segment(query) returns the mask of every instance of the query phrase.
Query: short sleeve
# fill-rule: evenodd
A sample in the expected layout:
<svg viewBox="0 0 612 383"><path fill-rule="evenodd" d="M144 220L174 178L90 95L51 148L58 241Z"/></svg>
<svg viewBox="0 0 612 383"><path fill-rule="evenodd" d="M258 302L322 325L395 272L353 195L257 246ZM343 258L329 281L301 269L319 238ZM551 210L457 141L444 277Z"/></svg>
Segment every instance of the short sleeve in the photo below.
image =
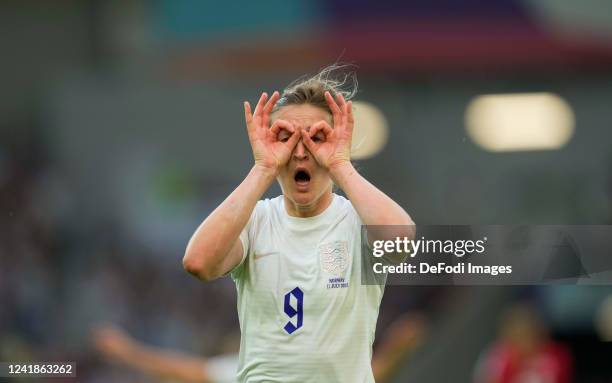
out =
<svg viewBox="0 0 612 383"><path fill-rule="evenodd" d="M364 245L371 250L371 244L369 243L367 229L366 231L362 220L358 213L352 204L350 202L349 214L351 217L353 224L355 228L355 232L358 233L357 237L361 243L362 247Z"/></svg>
<svg viewBox="0 0 612 383"><path fill-rule="evenodd" d="M243 253L240 262L229 272L225 275L229 275L235 280L240 277L244 268L245 261L250 250L252 237L251 233L257 212L258 203L253 211L249 220L241 232L239 236L239 240L242 246Z"/></svg>
<svg viewBox="0 0 612 383"><path fill-rule="evenodd" d="M239 239L242 246L243 253L240 262L230 271L225 275L230 275L232 279L237 279L240 275L243 268L244 263L249 251L249 223L243 229L240 234Z"/></svg>
<svg viewBox="0 0 612 383"><path fill-rule="evenodd" d="M212 381L218 383L235 383L239 361L238 354L228 354L224 355L221 355L209 358L208 359L205 365L204 372L205 376Z"/></svg>
<svg viewBox="0 0 612 383"><path fill-rule="evenodd" d="M239 239L242 246L243 252L241 260L237 267L241 266L244 262L249 251L250 244L249 239L249 229L250 225L248 224L247 224L240 234Z"/></svg>

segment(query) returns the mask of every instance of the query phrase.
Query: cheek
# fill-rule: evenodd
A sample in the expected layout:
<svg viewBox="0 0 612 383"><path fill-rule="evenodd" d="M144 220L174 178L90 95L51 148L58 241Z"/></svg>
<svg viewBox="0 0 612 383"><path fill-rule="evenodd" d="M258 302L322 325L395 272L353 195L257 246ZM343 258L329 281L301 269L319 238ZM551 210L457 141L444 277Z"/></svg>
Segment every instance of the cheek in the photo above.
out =
<svg viewBox="0 0 612 383"><path fill-rule="evenodd" d="M281 172L279 178L281 182L285 184L289 184L293 179L292 175L287 171L283 172Z"/></svg>
<svg viewBox="0 0 612 383"><path fill-rule="evenodd" d="M320 185L326 185L331 182L331 179L328 171L321 167L317 167L317 168L313 173L314 175L313 180L314 180Z"/></svg>
<svg viewBox="0 0 612 383"><path fill-rule="evenodd" d="M286 168L281 168L276 178L278 182L285 182L287 179L289 175L288 173L289 173Z"/></svg>

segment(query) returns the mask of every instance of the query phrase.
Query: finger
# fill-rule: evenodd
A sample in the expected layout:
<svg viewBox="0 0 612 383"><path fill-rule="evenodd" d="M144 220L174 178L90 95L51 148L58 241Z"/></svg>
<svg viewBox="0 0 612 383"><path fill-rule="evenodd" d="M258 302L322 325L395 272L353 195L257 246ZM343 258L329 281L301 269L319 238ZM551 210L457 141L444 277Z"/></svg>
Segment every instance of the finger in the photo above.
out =
<svg viewBox="0 0 612 383"><path fill-rule="evenodd" d="M348 122L348 105L343 96L340 92L335 96L338 101L339 106L342 112L342 120L344 126L344 123Z"/></svg>
<svg viewBox="0 0 612 383"><path fill-rule="evenodd" d="M322 131L326 138L327 139L333 132L333 130L329 124L325 120L321 120L310 127L310 129L308 133L309 137L313 137L320 131Z"/></svg>
<svg viewBox="0 0 612 383"><path fill-rule="evenodd" d="M347 107L347 128L349 132L352 132L354 125L355 119L354 121L353 106L352 101L349 101Z"/></svg>
<svg viewBox="0 0 612 383"><path fill-rule="evenodd" d="M276 137L279 133L281 129L285 129L291 133L292 133L296 130L295 129L291 123L285 120L279 119L275 121L270 129L270 132Z"/></svg>
<svg viewBox="0 0 612 383"><path fill-rule="evenodd" d="M300 130L302 140L306 147L311 153L315 153L316 151L316 144L314 143L309 135L309 133L302 129L303 130Z"/></svg>
<svg viewBox="0 0 612 383"><path fill-rule="evenodd" d="M329 91L328 91L326 92L325 93L325 98L329 107L332 112L333 119L335 124L340 122L341 120L342 112Z"/></svg>
<svg viewBox="0 0 612 383"><path fill-rule="evenodd" d="M256 118L261 117L261 114L266 101L268 97L267 93L265 92L263 92L258 102L254 111L253 116Z"/></svg>
<svg viewBox="0 0 612 383"><path fill-rule="evenodd" d="M338 104L341 110L345 113L347 112L346 108L347 104L341 92L336 94L336 99L338 100Z"/></svg>
<svg viewBox="0 0 612 383"><path fill-rule="evenodd" d="M251 112L251 108L249 102L245 100L244 104L245 122L246 120L247 129L250 130L253 117Z"/></svg>
<svg viewBox="0 0 612 383"><path fill-rule="evenodd" d="M280 97L280 95L278 91L275 91L265 105L264 109L264 113L269 113L272 109Z"/></svg>
<svg viewBox="0 0 612 383"><path fill-rule="evenodd" d="M270 119L270 115L271 111L276 103L280 97L279 91L275 91L265 105L263 109L263 114L262 112L263 117L262 124L265 127L267 127L269 123Z"/></svg>
<svg viewBox="0 0 612 383"><path fill-rule="evenodd" d="M294 130L291 136L287 142L286 143L290 151L291 150L292 151L294 149L298 142L301 136L301 131L299 130Z"/></svg>

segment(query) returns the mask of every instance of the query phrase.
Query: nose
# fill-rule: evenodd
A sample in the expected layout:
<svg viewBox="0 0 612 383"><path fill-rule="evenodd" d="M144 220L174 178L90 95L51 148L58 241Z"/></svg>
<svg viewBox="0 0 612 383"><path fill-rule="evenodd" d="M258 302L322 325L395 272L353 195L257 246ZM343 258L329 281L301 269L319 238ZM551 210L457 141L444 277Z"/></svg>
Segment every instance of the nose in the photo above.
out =
<svg viewBox="0 0 612 383"><path fill-rule="evenodd" d="M298 160L303 160L307 158L308 156L308 152L301 138L296 145L295 150L294 148L293 154L294 158Z"/></svg>

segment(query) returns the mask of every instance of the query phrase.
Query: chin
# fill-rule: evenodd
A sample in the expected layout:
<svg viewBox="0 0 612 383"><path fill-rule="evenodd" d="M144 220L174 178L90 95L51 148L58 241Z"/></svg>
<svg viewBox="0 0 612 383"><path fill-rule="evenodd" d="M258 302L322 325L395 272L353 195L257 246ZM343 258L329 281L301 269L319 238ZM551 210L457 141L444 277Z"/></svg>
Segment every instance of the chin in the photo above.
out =
<svg viewBox="0 0 612 383"><path fill-rule="evenodd" d="M305 192L293 191L295 192L291 193L290 198L295 204L301 207L307 207L313 205L316 201L316 199L313 192Z"/></svg>

